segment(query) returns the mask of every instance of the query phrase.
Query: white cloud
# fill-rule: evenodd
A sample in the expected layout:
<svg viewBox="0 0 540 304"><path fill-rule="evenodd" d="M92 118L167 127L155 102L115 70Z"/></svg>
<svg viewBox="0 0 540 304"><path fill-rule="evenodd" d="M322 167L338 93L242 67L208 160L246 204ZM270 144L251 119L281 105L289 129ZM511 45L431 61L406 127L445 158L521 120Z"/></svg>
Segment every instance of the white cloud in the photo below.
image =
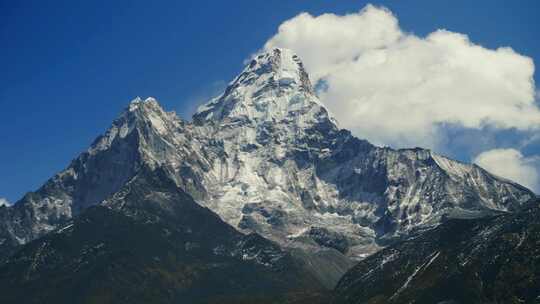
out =
<svg viewBox="0 0 540 304"><path fill-rule="evenodd" d="M527 131L540 127L540 110L535 103L534 66L532 59L517 53L507 46L493 50L472 43L466 35L439 29L423 38L400 30L396 17L389 10L369 5L357 13L341 16L333 14L324 14L316 17L307 13L303 13L281 24L276 35L267 41L264 48L282 47L293 49L303 60L313 82L324 81L328 87L318 94L343 127L350 129L357 135L378 144L397 146L424 146L436 148L441 144L445 126L449 125L478 130L488 127L492 129L512 129Z"/></svg>
<svg viewBox="0 0 540 304"><path fill-rule="evenodd" d="M11 206L11 203L5 198L0 197L0 207L3 206Z"/></svg>
<svg viewBox="0 0 540 304"><path fill-rule="evenodd" d="M540 177L538 172L538 168L540 164L540 159L537 157L524 157L521 152L515 149L494 149L483 152L474 159L474 162L489 171L495 174L517 182L537 192L537 194L540 190Z"/></svg>

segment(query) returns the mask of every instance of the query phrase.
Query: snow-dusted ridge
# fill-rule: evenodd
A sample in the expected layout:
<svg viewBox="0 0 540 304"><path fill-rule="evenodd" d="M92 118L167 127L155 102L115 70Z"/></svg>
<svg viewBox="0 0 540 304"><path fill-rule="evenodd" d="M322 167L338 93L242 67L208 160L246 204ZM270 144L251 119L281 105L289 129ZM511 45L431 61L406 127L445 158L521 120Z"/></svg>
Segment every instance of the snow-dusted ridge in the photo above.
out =
<svg viewBox="0 0 540 304"><path fill-rule="evenodd" d="M0 252L18 244L24 243L62 226L71 218L89 206L104 202L118 191L145 167L153 168L162 167L176 184L194 197L198 203L211 209L230 224L245 232L255 231L286 246L333 247L352 257L360 258L379 249L391 238L439 223L444 216L450 214L485 214L495 211L513 211L534 196L531 191L514 183L499 178L476 166L460 163L419 148L396 150L376 147L339 128L335 120L314 93L308 76L300 59L289 50L276 49L256 56L219 96L199 108L192 122L183 121L172 112L165 112L154 98L135 98L104 135L98 137L89 149L37 191L28 194L13 207L0 209L0 237L9 241L0 246Z"/></svg>

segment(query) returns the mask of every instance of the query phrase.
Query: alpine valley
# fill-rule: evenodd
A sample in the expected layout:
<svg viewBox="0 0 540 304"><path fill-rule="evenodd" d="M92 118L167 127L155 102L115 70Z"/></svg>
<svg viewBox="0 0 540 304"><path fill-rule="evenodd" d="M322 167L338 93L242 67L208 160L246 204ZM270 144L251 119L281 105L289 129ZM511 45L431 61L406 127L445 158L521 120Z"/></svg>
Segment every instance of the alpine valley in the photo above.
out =
<svg viewBox="0 0 540 304"><path fill-rule="evenodd" d="M174 112L165 112L154 98L135 98L111 125L89 148L35 192L28 193L11 207L0 206L0 303L538 303L540 299L540 209L534 193L520 185L492 174L478 166L462 163L421 148L396 150L372 145L343 129L318 99L300 58L286 49L273 49L258 54L220 95L198 109L191 122L180 119Z"/></svg>

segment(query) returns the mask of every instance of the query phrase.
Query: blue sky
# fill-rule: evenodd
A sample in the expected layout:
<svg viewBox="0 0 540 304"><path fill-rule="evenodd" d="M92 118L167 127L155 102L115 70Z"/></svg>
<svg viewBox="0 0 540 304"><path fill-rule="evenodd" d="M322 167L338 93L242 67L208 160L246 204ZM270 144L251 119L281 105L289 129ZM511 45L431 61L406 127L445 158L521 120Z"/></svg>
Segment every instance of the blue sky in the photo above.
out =
<svg viewBox="0 0 540 304"><path fill-rule="evenodd" d="M343 14L357 12L368 3L363 1L192 1L162 1L155 3L144 1L50 1L2 1L0 5L0 92L0 196L16 202L25 192L36 189L56 172L64 168L104 130L133 97L155 96L167 110L174 110L187 119L198 104L215 94L239 72L245 59L264 45L277 31L281 23L305 11L315 16L325 13ZM423 37L440 28L468 35L473 42L489 49L509 45L518 53L540 63L539 18L540 4L536 1L473 1L451 1L370 1L375 5L385 6L397 16L401 30ZM511 129L495 132L496 144L511 147L519 136ZM471 159L471 153L462 153L460 148L446 151L452 156L467 161ZM527 155L540 155L540 145L532 144L520 151ZM489 129L477 134L466 130L467 136L482 137ZM452 129L452 134L465 131Z"/></svg>

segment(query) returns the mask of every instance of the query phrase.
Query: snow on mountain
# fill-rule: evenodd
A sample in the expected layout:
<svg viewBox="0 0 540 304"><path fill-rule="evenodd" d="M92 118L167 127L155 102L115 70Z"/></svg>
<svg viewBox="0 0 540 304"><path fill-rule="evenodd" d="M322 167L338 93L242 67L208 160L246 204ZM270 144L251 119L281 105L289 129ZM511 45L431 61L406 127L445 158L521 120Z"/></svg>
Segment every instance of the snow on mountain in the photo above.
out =
<svg viewBox="0 0 540 304"><path fill-rule="evenodd" d="M5 240L0 247L0 253L55 229L87 207L99 203L115 194L144 166L163 168L181 189L187 192L200 204L212 210L228 223L245 232L256 232L283 245L315 248L332 247L354 258L362 258L384 246L389 240L417 229L438 224L443 218L480 216L497 211L513 211L534 196L528 189L490 174L478 166L459 163L421 148L396 150L376 147L351 135L348 130L340 130L336 122L316 96L300 59L291 50L276 49L256 56L222 94L198 109L191 122L183 121L171 112L165 112L154 98L134 100L105 133L96 140L89 149L37 191L28 194L12 208L0 208L0 238Z"/></svg>
<svg viewBox="0 0 540 304"><path fill-rule="evenodd" d="M11 206L11 203L5 198L0 197L0 207L4 206L8 207Z"/></svg>
<svg viewBox="0 0 540 304"><path fill-rule="evenodd" d="M231 82L224 93L198 109L194 117L194 121L216 121L220 122L226 120L231 122L241 120L255 121L258 123L269 122L294 121L298 127L304 127L316 119L315 115L323 108L321 103L315 96L308 76L299 58L289 50L283 49L276 49L270 52L261 54L252 60L235 80Z"/></svg>

